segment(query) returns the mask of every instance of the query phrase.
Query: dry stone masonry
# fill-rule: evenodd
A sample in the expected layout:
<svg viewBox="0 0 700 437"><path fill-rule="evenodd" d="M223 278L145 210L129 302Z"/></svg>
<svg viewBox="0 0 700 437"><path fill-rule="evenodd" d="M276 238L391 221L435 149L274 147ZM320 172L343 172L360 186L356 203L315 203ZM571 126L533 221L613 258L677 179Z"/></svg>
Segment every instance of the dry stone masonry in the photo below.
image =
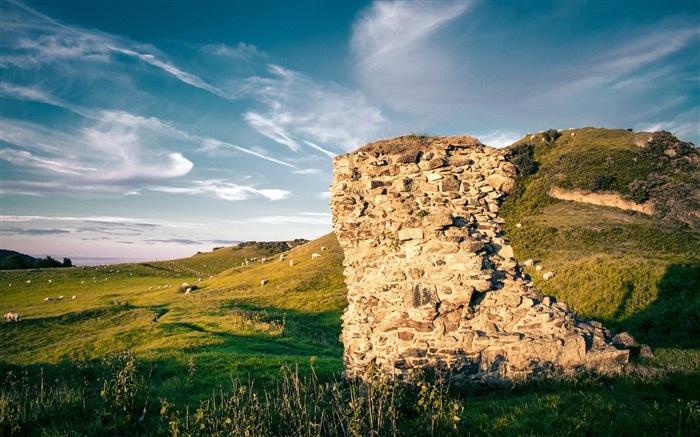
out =
<svg viewBox="0 0 700 437"><path fill-rule="evenodd" d="M344 272L348 289L348 307L343 317L344 364L349 378L364 378L371 367L383 373L404 377L420 367L448 371L455 382L485 382L490 384L536 376L571 372L586 368L613 369L627 362L629 353L612 346L609 332L598 322L576 321L566 304L539 294L521 272L501 228L503 221L498 216L500 202L514 187L515 166L506 160L505 151L484 146L471 137L424 137L409 136L369 144L352 153L335 157L331 205L335 230L345 255Z"/></svg>

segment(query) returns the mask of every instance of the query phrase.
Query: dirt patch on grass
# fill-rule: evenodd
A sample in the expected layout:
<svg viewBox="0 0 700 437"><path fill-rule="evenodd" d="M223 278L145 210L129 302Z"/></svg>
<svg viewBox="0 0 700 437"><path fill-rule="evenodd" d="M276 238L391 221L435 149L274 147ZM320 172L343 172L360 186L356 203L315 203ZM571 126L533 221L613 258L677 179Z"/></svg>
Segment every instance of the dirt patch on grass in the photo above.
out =
<svg viewBox="0 0 700 437"><path fill-rule="evenodd" d="M557 199L574 201L592 204L602 206L613 207L628 210L640 212L648 215L652 215L654 211L654 205L650 201L643 204L638 204L632 201L626 200L616 193L596 193L585 190L568 190L554 186L549 190L548 195Z"/></svg>

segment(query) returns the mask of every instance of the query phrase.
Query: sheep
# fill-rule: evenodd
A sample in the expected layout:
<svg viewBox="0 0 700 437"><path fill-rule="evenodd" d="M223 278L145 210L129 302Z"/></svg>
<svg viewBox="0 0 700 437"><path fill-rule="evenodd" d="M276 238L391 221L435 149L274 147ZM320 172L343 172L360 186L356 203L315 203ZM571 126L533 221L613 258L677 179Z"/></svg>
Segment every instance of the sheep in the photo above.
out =
<svg viewBox="0 0 700 437"><path fill-rule="evenodd" d="M268 262L268 259L267 258L263 258L259 261L264 264L264 263Z"/></svg>
<svg viewBox="0 0 700 437"><path fill-rule="evenodd" d="M62 295L58 297L58 300L63 300L64 298L64 296Z"/></svg>
<svg viewBox="0 0 700 437"><path fill-rule="evenodd" d="M294 260L290 260L289 264L291 268L292 267L296 264L295 263Z"/></svg>
<svg viewBox="0 0 700 437"><path fill-rule="evenodd" d="M286 260L286 258L285 254L281 254L279 260L281 262Z"/></svg>
<svg viewBox="0 0 700 437"><path fill-rule="evenodd" d="M523 262L523 266L530 267L534 265L534 260L532 259L528 259Z"/></svg>
<svg viewBox="0 0 700 437"><path fill-rule="evenodd" d="M48 283L52 283L52 279L50 279L49 278Z"/></svg>
<svg viewBox="0 0 700 437"><path fill-rule="evenodd" d="M521 228L522 226L522 224L521 223L517 223L516 226L516 228Z"/></svg>
<svg viewBox="0 0 700 437"><path fill-rule="evenodd" d="M205 280L202 278L198 278L198 282L202 282Z"/></svg>
<svg viewBox="0 0 700 437"><path fill-rule="evenodd" d="M45 300L43 301L48 302L52 301L55 299L52 297L47 297L43 299Z"/></svg>
<svg viewBox="0 0 700 437"><path fill-rule="evenodd" d="M71 299L73 300L77 299L77 295L73 295Z"/></svg>
<svg viewBox="0 0 700 437"><path fill-rule="evenodd" d="M543 278L544 280L548 280L555 277L556 276L555 272L551 271L550 271L543 274Z"/></svg>
<svg viewBox="0 0 700 437"><path fill-rule="evenodd" d="M537 265L536 267L536 271L539 272L541 272L543 270L543 266L541 265Z"/></svg>
<svg viewBox="0 0 700 437"><path fill-rule="evenodd" d="M312 255L312 259L317 259L321 257L321 255L317 253L313 253Z"/></svg>
<svg viewBox="0 0 700 437"><path fill-rule="evenodd" d="M31 284L31 280L26 280L26 284Z"/></svg>
<svg viewBox="0 0 700 437"><path fill-rule="evenodd" d="M248 264L249 266L249 262L247 259L245 262L246 267Z"/></svg>
<svg viewBox="0 0 700 437"><path fill-rule="evenodd" d="M182 287L185 288L189 287L189 284L187 282L183 282Z"/></svg>
<svg viewBox="0 0 700 437"><path fill-rule="evenodd" d="M267 284L268 282L268 280L264 279L260 282L261 287Z"/></svg>
<svg viewBox="0 0 700 437"><path fill-rule="evenodd" d="M17 322L22 321L22 319L20 315L16 312L12 311L13 312L8 312L4 317L7 322L13 321Z"/></svg>
<svg viewBox="0 0 700 437"><path fill-rule="evenodd" d="M185 292L185 294L190 294L192 292L192 288L187 288Z"/></svg>
<svg viewBox="0 0 700 437"><path fill-rule="evenodd" d="M326 246L322 246L321 249L322 251L326 251L327 249L327 247Z"/></svg>

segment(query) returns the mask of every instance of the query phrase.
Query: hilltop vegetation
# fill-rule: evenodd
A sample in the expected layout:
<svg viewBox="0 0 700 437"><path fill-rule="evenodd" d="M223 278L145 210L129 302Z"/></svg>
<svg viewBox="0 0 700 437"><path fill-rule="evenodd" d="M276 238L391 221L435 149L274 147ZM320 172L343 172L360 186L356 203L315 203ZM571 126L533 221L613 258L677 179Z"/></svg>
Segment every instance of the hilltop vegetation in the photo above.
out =
<svg viewBox="0 0 700 437"><path fill-rule="evenodd" d="M625 375L614 377L590 373L557 381L536 381L499 391L457 390L439 379L419 378L407 386L380 379L364 386L342 381L341 316L347 305L342 270L343 253L333 233L309 242L244 243L172 261L63 269L31 269L0 272L0 310L20 312L22 323L0 323L0 435L496 435L633 435L653 431L661 435L700 435L700 345L696 333L700 327L700 237L684 217L692 217L694 196L667 202L669 187L695 187L697 153L663 134L649 146L650 135L619 130L587 128L561 132L547 131L511 145L512 158L521 170L514 193L500 211L518 261L533 258L558 275L545 283L533 267L524 267L542 293L568 303L582 317L599 320L616 331L628 330L639 343L650 344L655 357L633 362ZM616 193L632 202L642 199L634 189L638 185L647 187L648 200L670 207L652 216L626 210L555 199L548 194L552 187ZM421 136L408 136L404 146L409 152L421 146ZM271 262L245 264L245 260L265 257Z"/></svg>
<svg viewBox="0 0 700 437"><path fill-rule="evenodd" d="M49 256L38 259L15 251L0 249L0 270L10 270L36 268L49 268L72 267L72 261L68 258L64 258L62 263Z"/></svg>

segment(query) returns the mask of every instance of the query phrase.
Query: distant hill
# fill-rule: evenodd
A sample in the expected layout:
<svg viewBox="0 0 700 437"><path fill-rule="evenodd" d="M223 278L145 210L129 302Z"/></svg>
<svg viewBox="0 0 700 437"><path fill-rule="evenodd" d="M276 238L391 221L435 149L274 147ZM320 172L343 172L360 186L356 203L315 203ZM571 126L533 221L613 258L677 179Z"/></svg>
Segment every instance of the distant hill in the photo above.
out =
<svg viewBox="0 0 700 437"><path fill-rule="evenodd" d="M69 258L64 258L62 263L49 256L38 259L25 254L10 250L0 249L0 270L9 270L33 268L47 268L68 267L72 267L72 262Z"/></svg>
<svg viewBox="0 0 700 437"><path fill-rule="evenodd" d="M15 269L26 268L21 266L23 265L32 266L36 264L37 259L28 255L17 252L12 250L0 249L0 269Z"/></svg>

